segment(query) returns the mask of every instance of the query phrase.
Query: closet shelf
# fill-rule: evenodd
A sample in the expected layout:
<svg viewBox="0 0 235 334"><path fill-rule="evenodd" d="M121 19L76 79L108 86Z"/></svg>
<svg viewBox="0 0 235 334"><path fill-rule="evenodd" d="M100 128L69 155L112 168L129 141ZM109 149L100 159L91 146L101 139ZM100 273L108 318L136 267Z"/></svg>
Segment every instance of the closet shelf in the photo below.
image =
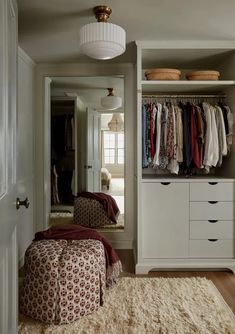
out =
<svg viewBox="0 0 235 334"><path fill-rule="evenodd" d="M190 93L196 92L198 93L205 92L217 93L221 92L226 88L230 86L235 86L235 81L231 80L206 81L189 81L185 80L175 81L152 81L142 80L141 83L142 89L142 93L164 93L168 92L173 93L179 92Z"/></svg>

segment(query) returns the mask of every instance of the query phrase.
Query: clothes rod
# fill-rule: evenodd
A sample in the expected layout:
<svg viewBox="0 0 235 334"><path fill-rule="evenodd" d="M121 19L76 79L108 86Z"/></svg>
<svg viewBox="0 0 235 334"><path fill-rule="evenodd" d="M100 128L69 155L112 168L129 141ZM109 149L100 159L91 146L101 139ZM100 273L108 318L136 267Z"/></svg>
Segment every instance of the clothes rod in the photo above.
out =
<svg viewBox="0 0 235 334"><path fill-rule="evenodd" d="M225 94L209 95L189 95L191 94L185 95L148 95L144 94L143 96L142 94L142 98L201 98L225 98L226 96Z"/></svg>

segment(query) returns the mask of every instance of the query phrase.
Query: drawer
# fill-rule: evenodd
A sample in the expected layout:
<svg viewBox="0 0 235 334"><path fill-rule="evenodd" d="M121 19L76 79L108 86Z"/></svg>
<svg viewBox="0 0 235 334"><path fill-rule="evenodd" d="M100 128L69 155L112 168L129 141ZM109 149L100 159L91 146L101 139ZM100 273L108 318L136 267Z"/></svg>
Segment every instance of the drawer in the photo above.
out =
<svg viewBox="0 0 235 334"><path fill-rule="evenodd" d="M234 239L234 231L235 221L212 220L210 221L206 220L204 221L190 221L190 239L222 239Z"/></svg>
<svg viewBox="0 0 235 334"><path fill-rule="evenodd" d="M235 203L233 202L190 202L190 220L235 220L234 213Z"/></svg>
<svg viewBox="0 0 235 334"><path fill-rule="evenodd" d="M191 183L190 186L190 201L234 201L234 190L235 184L233 183L225 183L209 182L206 182L202 183Z"/></svg>
<svg viewBox="0 0 235 334"><path fill-rule="evenodd" d="M235 254L234 251L234 241L232 240L219 240L215 241L203 240L190 240L189 243L189 256L191 257L204 258L233 258Z"/></svg>

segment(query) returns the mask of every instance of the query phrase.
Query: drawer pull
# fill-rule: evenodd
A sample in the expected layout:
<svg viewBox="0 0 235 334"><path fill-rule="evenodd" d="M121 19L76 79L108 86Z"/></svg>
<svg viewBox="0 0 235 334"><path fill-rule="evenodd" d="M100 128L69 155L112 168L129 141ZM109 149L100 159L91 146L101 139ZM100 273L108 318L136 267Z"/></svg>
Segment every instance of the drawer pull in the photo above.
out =
<svg viewBox="0 0 235 334"><path fill-rule="evenodd" d="M161 182L162 185L169 185L171 183L169 182Z"/></svg>
<svg viewBox="0 0 235 334"><path fill-rule="evenodd" d="M219 183L218 182L207 182L211 185L215 185Z"/></svg>
<svg viewBox="0 0 235 334"><path fill-rule="evenodd" d="M218 222L218 220L208 220L209 223L214 223Z"/></svg>
<svg viewBox="0 0 235 334"><path fill-rule="evenodd" d="M215 242L219 240L217 239L208 239L208 241L213 242Z"/></svg>
<svg viewBox="0 0 235 334"><path fill-rule="evenodd" d="M208 201L209 204L214 204L218 203L218 201Z"/></svg>

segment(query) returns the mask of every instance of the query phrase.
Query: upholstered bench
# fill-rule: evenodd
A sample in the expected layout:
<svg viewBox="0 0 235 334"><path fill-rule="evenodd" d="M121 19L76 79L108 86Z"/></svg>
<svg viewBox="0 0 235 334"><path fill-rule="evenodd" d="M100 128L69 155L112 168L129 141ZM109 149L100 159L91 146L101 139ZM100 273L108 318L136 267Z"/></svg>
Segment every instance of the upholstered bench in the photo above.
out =
<svg viewBox="0 0 235 334"><path fill-rule="evenodd" d="M45 322L58 324L69 323L79 318L96 310L103 304L105 291L106 279L105 257L103 244L97 240L86 239L88 240L44 240L34 241L27 250L25 256L25 274L24 281L20 297L20 308L21 312L33 318Z"/></svg>

